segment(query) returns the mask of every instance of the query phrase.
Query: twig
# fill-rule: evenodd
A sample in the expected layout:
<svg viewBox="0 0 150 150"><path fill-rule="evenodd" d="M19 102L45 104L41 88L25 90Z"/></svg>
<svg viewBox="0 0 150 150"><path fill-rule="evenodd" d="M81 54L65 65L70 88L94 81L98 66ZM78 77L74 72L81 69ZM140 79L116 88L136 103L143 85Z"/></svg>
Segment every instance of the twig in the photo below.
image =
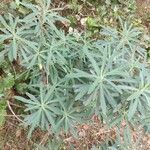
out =
<svg viewBox="0 0 150 150"><path fill-rule="evenodd" d="M14 115L8 115L0 114L0 116L9 117L13 117ZM15 115L17 116L22 116L20 115Z"/></svg>
<svg viewBox="0 0 150 150"><path fill-rule="evenodd" d="M26 108L17 104L11 103L13 102L9 102L9 104L20 108Z"/></svg>
<svg viewBox="0 0 150 150"><path fill-rule="evenodd" d="M14 112L12 109L11 105L10 104L8 100L7 103L9 109L16 119L23 123L26 123L18 117Z"/></svg>

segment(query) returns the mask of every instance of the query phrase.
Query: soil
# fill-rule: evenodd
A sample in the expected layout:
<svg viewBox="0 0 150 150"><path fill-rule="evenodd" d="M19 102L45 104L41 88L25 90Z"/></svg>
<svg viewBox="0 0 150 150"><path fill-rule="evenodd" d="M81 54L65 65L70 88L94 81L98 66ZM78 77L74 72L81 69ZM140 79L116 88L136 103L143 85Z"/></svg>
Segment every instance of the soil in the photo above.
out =
<svg viewBox="0 0 150 150"><path fill-rule="evenodd" d="M150 0L136 0L137 4L137 14L142 20L143 24L147 26L150 31Z"/></svg>

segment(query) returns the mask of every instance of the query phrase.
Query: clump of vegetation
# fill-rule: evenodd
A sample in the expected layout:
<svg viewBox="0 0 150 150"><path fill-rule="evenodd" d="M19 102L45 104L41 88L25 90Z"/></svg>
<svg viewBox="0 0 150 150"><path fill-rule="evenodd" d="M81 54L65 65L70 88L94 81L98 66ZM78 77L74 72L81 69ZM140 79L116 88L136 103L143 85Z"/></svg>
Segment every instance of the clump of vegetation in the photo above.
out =
<svg viewBox="0 0 150 150"><path fill-rule="evenodd" d="M62 133L71 134L75 137L78 137L77 126L83 123L90 123L90 119L95 115L98 117L102 124L106 125L110 128L117 127L120 131L123 122L125 122L126 127L124 131L124 141L118 140L120 135L119 131L117 139L111 143L105 144L102 146L123 149L122 144L128 149L132 146L132 136L131 132L136 128L144 128L145 132L149 132L150 122L149 120L150 116L150 72L149 65L147 61L147 52L142 42L142 29L134 26L128 22L124 22L119 16L117 20L120 28L114 28L103 26L101 28L99 39L94 39L85 32L81 33L69 32L65 32L61 27L57 26L57 23L65 24L70 22L56 12L60 9L51 9L51 0L42 0L35 3L20 2L16 3L24 10L28 10L25 15L15 16L11 14L0 15L0 40L1 48L0 52L1 64L0 81L1 85L0 90L0 95L4 101L1 115L5 111L7 106L5 102L10 100L10 96L7 91L11 91L11 99L20 103L26 107L23 114L24 120L22 120L23 124L30 128L28 137L31 138L33 131L38 128L52 134L56 137ZM49 145L53 145L55 141L49 143ZM9 62L8 68L4 65ZM127 146L130 142L130 147ZM0 119L0 121L5 119Z"/></svg>

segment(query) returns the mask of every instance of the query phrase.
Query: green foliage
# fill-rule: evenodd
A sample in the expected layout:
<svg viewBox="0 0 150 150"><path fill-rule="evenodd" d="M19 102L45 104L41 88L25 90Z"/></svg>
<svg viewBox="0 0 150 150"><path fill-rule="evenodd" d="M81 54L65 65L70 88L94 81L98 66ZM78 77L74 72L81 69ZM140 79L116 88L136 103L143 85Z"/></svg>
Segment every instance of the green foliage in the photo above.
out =
<svg viewBox="0 0 150 150"><path fill-rule="evenodd" d="M7 115L6 111L6 107L7 105L5 100L4 99L2 94L0 94L0 127L2 127L5 122L5 116Z"/></svg>
<svg viewBox="0 0 150 150"><path fill-rule="evenodd" d="M62 23L67 20L60 16L55 12L60 9L55 10L51 9L51 0L44 0L34 4L20 2L20 5L30 10L30 11L27 15L20 18L12 15L4 16L0 16L1 26L0 42L5 46L1 49L0 57L6 56L4 57L11 62L15 60L18 61L20 66L27 70L26 75L20 73L13 75L9 75L4 79L2 84L9 88L23 86L24 82L20 85L19 84L15 85L15 81L20 82L19 78L23 78L27 75L26 79L31 79L24 83L28 84L28 91L25 95L15 96L16 99L24 103L26 107L25 111L27 112L24 119L25 125L30 126L29 138L33 130L38 127L58 135L62 130L66 133L70 132L75 135L75 126L83 121L88 121L92 115L97 114L103 121L111 126L119 125L124 120L129 124L135 126L144 119L148 117L150 106L150 72L147 60L146 50L140 45L141 30L125 22L120 19L120 26L119 30L108 27L104 27L99 34L104 38L100 40L93 40L84 33L79 36L71 33L66 33L60 28L56 26L56 22L60 22ZM125 134L125 142L129 143L129 137ZM129 133L130 128L127 128L126 133ZM145 127L147 123L141 125ZM3 87L1 91L5 90Z"/></svg>
<svg viewBox="0 0 150 150"><path fill-rule="evenodd" d="M25 123L26 121L27 125L31 125L31 131L36 127L40 126L42 129L46 129L49 130L49 126L51 123L51 127L52 129L56 127L54 126L56 115L61 115L61 113L59 109L59 98L55 98L53 94L53 92L55 88L53 87L44 89L41 85L40 88L40 92L39 90L40 95L37 97L29 93L27 93L27 96L30 98L28 99L18 96L14 97L18 100L22 101L27 107L25 111L29 111L32 113L25 118Z"/></svg>
<svg viewBox="0 0 150 150"><path fill-rule="evenodd" d="M9 74L11 75L8 75L5 79L4 77L2 81L0 81L1 87L0 88L0 92L5 91L7 90L5 89L9 89L13 87L14 85L14 79L13 75Z"/></svg>

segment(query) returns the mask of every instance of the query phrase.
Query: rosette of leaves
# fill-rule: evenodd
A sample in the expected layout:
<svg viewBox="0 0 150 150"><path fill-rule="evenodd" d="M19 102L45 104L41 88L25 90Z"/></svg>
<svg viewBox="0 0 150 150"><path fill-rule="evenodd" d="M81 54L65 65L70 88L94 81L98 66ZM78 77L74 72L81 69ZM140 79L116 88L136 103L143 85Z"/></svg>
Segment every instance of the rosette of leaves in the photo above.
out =
<svg viewBox="0 0 150 150"><path fill-rule="evenodd" d="M77 93L76 100L80 100L81 99L84 103L86 105L90 104L93 101L95 101L95 107L98 107L98 109L101 109L104 115L106 115L107 109L107 104L111 105L112 108L115 108L117 104L116 96L121 94L122 92L118 85L122 84L124 81L129 79L129 76L127 72L125 72L125 70L123 66L118 67L117 64L115 67L115 64L112 64L115 57L115 55L112 56L107 58L108 54L107 52L107 48L105 48L104 51L105 51L102 58L102 62L100 63L95 61L93 57L90 54L88 50L86 50L86 54L89 59L91 63L91 68L89 68L90 72L84 71L77 69L75 69L75 73L71 74L70 77L75 77L73 78L81 79L82 83L83 84L78 84L74 86L75 88L75 92ZM115 94L111 95L113 94L111 93L117 93Z"/></svg>
<svg viewBox="0 0 150 150"><path fill-rule="evenodd" d="M26 25L28 26L22 24L20 19L18 18L20 17L16 17L14 18L10 13L7 19L4 19L4 17L0 16L0 21L2 25L2 27L0 29L2 33L1 35L0 33L0 43L6 41L9 43L5 45L6 48L4 49L5 53L7 53L10 60L11 62L14 58L16 60L18 55L18 51L21 52L22 52L24 46L26 47L35 48L36 44L35 42L30 40L30 38L28 39L29 34L32 34L33 32L31 28L33 26L30 24ZM28 29L30 30L27 30Z"/></svg>
<svg viewBox="0 0 150 150"><path fill-rule="evenodd" d="M59 98L54 97L53 92L54 89L52 88L43 88L43 86L40 87L39 95L36 96L32 94L28 93L26 94L28 98L25 98L20 96L16 96L15 98L20 101L26 104L24 105L27 107L25 111L29 111L31 113L25 117L24 121L26 125L30 125L31 127L29 135L30 135L33 130L37 127L41 127L43 129L48 129L46 130L50 131L50 124L53 129L55 125L55 121L56 115L58 115L60 114L59 105Z"/></svg>
<svg viewBox="0 0 150 150"><path fill-rule="evenodd" d="M96 113L107 116L111 112L113 117L113 110L119 113L122 119L126 119L127 121L134 122L133 120L140 119L138 115L142 116L150 107L148 99L150 98L149 91L149 77L150 72L148 67L145 49L140 46L140 41L139 36L141 33L138 28L134 28L126 23L121 22L122 30L118 31L114 29L110 28L104 28L101 33L107 37L103 40L96 41L94 44L88 44L84 43L82 51L85 55L87 60L85 67L80 69L76 68L75 67L74 72L67 76L73 79L75 92L76 94L76 100L82 101L85 106L90 105L95 109ZM120 111L124 111L121 114ZM116 105L119 109L117 110Z"/></svg>
<svg viewBox="0 0 150 150"><path fill-rule="evenodd" d="M76 117L79 115L77 107L74 107L72 102L70 105L70 101L66 101L65 96L61 95L58 95L61 93L57 93L57 86L56 84L52 86L48 86L40 85L39 90L37 88L36 92L37 94L35 95L34 93L34 95L30 93L26 93L27 98L26 98L19 96L15 96L15 100L16 99L24 103L26 107L25 111L30 113L25 116L24 121L25 125L29 126L31 127L28 136L30 137L32 132L35 128L39 127L44 130L46 130L49 132L54 132L55 134L59 134L60 130L64 130L66 133L70 131L70 130L74 131L73 126L73 124L75 124L81 120Z"/></svg>
<svg viewBox="0 0 150 150"><path fill-rule="evenodd" d="M44 36L46 36L50 37L52 32L54 33L56 29L55 23L57 22L55 21L68 21L68 20L58 14L57 11L61 10L61 8L58 8L52 9L52 4L51 0L39 0L41 1L36 1L36 4L33 4L24 2L20 2L20 6L21 5L30 10L30 12L27 16L23 18L23 22L27 22L34 23L35 34L40 37L45 38Z"/></svg>
<svg viewBox="0 0 150 150"><path fill-rule="evenodd" d="M48 45L54 40L51 38L62 38L57 36L61 35L60 34L59 31L55 25L56 21L66 21L66 20L57 14L57 13L50 9L51 4L51 0L47 0L42 2L40 0L38 4L31 4L20 2L20 5L22 5L27 8L31 10L29 14L26 16L22 18L17 16L17 17L10 14L5 16L0 16L0 20L1 24L0 31L2 32L0 35L0 43L4 43L5 49L3 47L3 51L1 51L0 58L4 55L8 56L10 61L11 61L15 60L19 58L20 63L25 65L26 66L28 65L29 68L36 64L37 61L39 66L40 65L41 65L45 59L45 55L49 55L50 54L45 53L49 51L50 47L47 48L46 45ZM57 45L57 41L55 40L54 39L55 43L56 41L55 46ZM49 40L45 41L45 38ZM37 44L39 43L45 43L43 44ZM61 53L57 55L61 56Z"/></svg>

